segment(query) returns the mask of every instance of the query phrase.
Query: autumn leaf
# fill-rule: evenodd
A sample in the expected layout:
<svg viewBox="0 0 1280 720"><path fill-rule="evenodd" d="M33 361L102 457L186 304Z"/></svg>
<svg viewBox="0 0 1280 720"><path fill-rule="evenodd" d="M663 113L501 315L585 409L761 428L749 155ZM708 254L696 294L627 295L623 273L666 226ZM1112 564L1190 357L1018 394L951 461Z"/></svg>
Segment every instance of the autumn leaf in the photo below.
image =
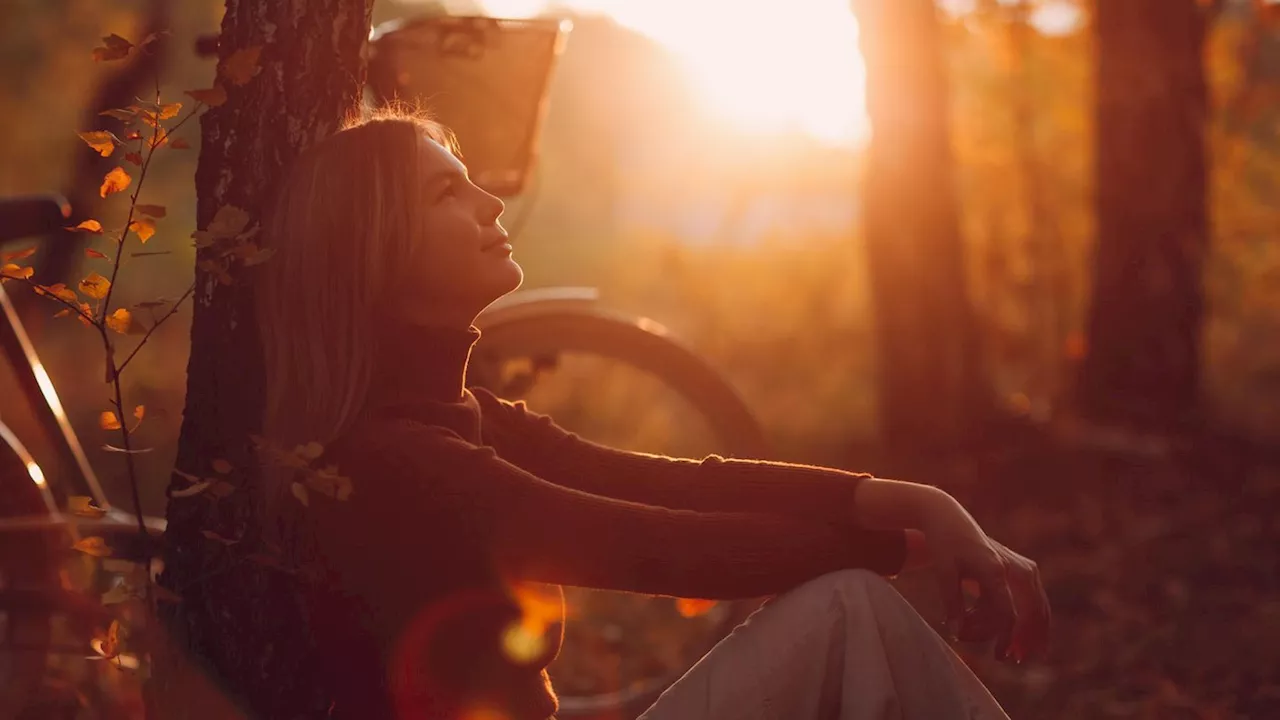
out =
<svg viewBox="0 0 1280 720"><path fill-rule="evenodd" d="M118 308L110 315L105 320L106 326L110 329L121 334L126 334L129 332L132 318L128 310L124 308Z"/></svg>
<svg viewBox="0 0 1280 720"><path fill-rule="evenodd" d="M95 505L92 497L86 496L70 496L67 500L68 512L77 516L97 519L106 516L106 510Z"/></svg>
<svg viewBox="0 0 1280 720"><path fill-rule="evenodd" d="M173 103L171 104L163 104L158 106L156 114L160 120L168 119L177 116L182 107L182 103Z"/></svg>
<svg viewBox="0 0 1280 720"><path fill-rule="evenodd" d="M198 230L191 235L202 248L219 240L234 237L242 232L248 224L250 218L247 212L233 205L226 205L219 208L214 217L205 230Z"/></svg>
<svg viewBox="0 0 1280 720"><path fill-rule="evenodd" d="M100 112L99 115L108 116L127 124L135 121L140 110L137 106L130 106L129 108L117 109L111 109Z"/></svg>
<svg viewBox="0 0 1280 720"><path fill-rule="evenodd" d="M34 273L34 269L30 267L23 267L12 263L8 263L0 267L0 275L5 278L22 279L29 279Z"/></svg>
<svg viewBox="0 0 1280 720"><path fill-rule="evenodd" d="M135 206L135 210L140 213L155 218L162 218L166 217L167 211L165 206L145 204L139 204Z"/></svg>
<svg viewBox="0 0 1280 720"><path fill-rule="evenodd" d="M219 458L212 461L212 466L215 472L222 474L228 474L232 472L233 466L227 460Z"/></svg>
<svg viewBox="0 0 1280 720"><path fill-rule="evenodd" d="M225 88L220 84L215 84L212 88L204 89L190 90L184 91L187 95L211 108L223 105L227 100L227 94Z"/></svg>
<svg viewBox="0 0 1280 720"><path fill-rule="evenodd" d="M107 255L95 249L91 248L85 248L85 255L90 258L105 259L109 259Z"/></svg>
<svg viewBox="0 0 1280 720"><path fill-rule="evenodd" d="M138 405L134 407L133 416L140 422L144 419L145 415L145 405Z"/></svg>
<svg viewBox="0 0 1280 720"><path fill-rule="evenodd" d="M95 299L102 299L107 295L110 288L110 282L107 278L96 272L92 272L80 281L78 286L80 291L89 297Z"/></svg>
<svg viewBox="0 0 1280 720"><path fill-rule="evenodd" d="M125 160L136 166L141 166L143 162L143 158L139 152L129 152L125 154Z"/></svg>
<svg viewBox="0 0 1280 720"><path fill-rule="evenodd" d="M80 138L90 147L97 152L103 157L108 157L114 152L118 139L111 132L105 131L90 131L77 133Z"/></svg>
<svg viewBox="0 0 1280 720"><path fill-rule="evenodd" d="M299 483L293 482L290 487L290 490L293 496L304 506L309 506L309 497L306 487Z"/></svg>
<svg viewBox="0 0 1280 720"><path fill-rule="evenodd" d="M212 260L202 260L197 262L197 268L215 276L220 284L225 285L232 285L235 279L228 273L225 263Z"/></svg>
<svg viewBox="0 0 1280 720"><path fill-rule="evenodd" d="M37 294L46 295L51 295L62 300L73 303L79 301L76 293L68 288L62 283L57 283L47 286L38 285L34 288Z"/></svg>
<svg viewBox="0 0 1280 720"><path fill-rule="evenodd" d="M113 620L105 635L101 637L96 637L91 640L91 647L104 658L109 659L116 657L119 653L120 647L120 625L118 620Z"/></svg>
<svg viewBox="0 0 1280 720"><path fill-rule="evenodd" d="M234 85L241 86L246 84L260 71L259 60L262 46L252 46L237 50L228 57L221 69L220 76L226 79Z"/></svg>
<svg viewBox="0 0 1280 720"><path fill-rule="evenodd" d="M183 138L177 138L171 141L170 146L174 150L189 149L191 146L187 140Z"/></svg>
<svg viewBox="0 0 1280 720"><path fill-rule="evenodd" d="M106 430L117 430L121 428L121 423L113 411L103 411L100 415L99 424L101 429Z"/></svg>
<svg viewBox="0 0 1280 720"><path fill-rule="evenodd" d="M157 307L161 307L169 303L170 301L162 299L157 300L152 300L139 302L135 304L135 307L145 309Z"/></svg>
<svg viewBox="0 0 1280 720"><path fill-rule="evenodd" d="M154 220L149 217L140 217L130 222L129 229L137 234L141 242L145 244L156 232L156 226Z"/></svg>
<svg viewBox="0 0 1280 720"><path fill-rule="evenodd" d="M75 226L66 228L68 231L77 232L85 232L99 234L103 233L103 227L99 221L91 219L87 219Z"/></svg>
<svg viewBox="0 0 1280 720"><path fill-rule="evenodd" d="M12 261L21 260L31 256L36 252L36 248L33 246L20 250L7 252L0 255L0 259L7 263Z"/></svg>
<svg viewBox="0 0 1280 720"><path fill-rule="evenodd" d="M76 550L95 557L108 557L112 555L112 549L108 546L103 538L98 536L83 538L72 545L72 549Z"/></svg>
<svg viewBox="0 0 1280 720"><path fill-rule="evenodd" d="M131 177L126 173L122 167L118 166L107 173L100 188L100 197L105 198L111 194L123 191L131 184Z"/></svg>
<svg viewBox="0 0 1280 720"><path fill-rule="evenodd" d="M93 309L86 303L80 301L79 306L80 312L77 317L80 322L86 326L93 325L89 318L93 317L94 313Z"/></svg>
<svg viewBox="0 0 1280 720"><path fill-rule="evenodd" d="M59 318L67 316L71 314L71 310L69 308L65 308L54 314L53 318Z"/></svg>
<svg viewBox="0 0 1280 720"><path fill-rule="evenodd" d="M676 605L678 612L684 617L689 618L702 615L707 612L717 604L715 600L710 600L686 598L676 598Z"/></svg>
<svg viewBox="0 0 1280 720"><path fill-rule="evenodd" d="M164 145L168 139L168 131L161 127L157 127L152 135L147 138L147 143L149 148L154 149Z"/></svg>
<svg viewBox="0 0 1280 720"><path fill-rule="evenodd" d="M112 34L103 38L104 45L93 49L93 55L95 62L112 61L121 59L127 56L134 45L126 39L115 34Z"/></svg>

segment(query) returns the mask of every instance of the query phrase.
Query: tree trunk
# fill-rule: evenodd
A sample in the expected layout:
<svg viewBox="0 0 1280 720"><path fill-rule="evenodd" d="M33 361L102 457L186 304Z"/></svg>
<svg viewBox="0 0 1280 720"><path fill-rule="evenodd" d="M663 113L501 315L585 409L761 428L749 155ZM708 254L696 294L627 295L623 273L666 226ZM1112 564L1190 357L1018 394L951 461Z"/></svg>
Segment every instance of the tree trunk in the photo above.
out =
<svg viewBox="0 0 1280 720"><path fill-rule="evenodd" d="M933 0L859 0L860 43L867 67L867 105L873 130L863 187L864 223L876 332L881 437L888 445L945 448L965 440L989 391L980 363L958 220L947 79L942 59L942 41Z"/></svg>
<svg viewBox="0 0 1280 720"><path fill-rule="evenodd" d="M225 717L229 702L238 705L253 717L297 717L302 709L324 702L306 668L305 638L295 631L299 614L287 575L245 557L257 548L257 524L247 488L257 477L249 436L261 429L262 372L249 276L236 274L231 284L223 284L199 262L211 259L208 249L198 254L186 404L175 469L201 477L214 477L213 460L226 459L234 469L229 477L239 490L214 504L203 497L169 499L162 585L180 592L182 603L160 605L168 640L157 653L148 714L160 718ZM229 101L203 115L201 151L196 175L198 226L206 229L219 208L230 205L248 212L252 229L289 163L304 149L334 132L358 104L365 77L364 49L369 31L372 0L228 0L221 28L219 80L228 90ZM241 86L227 81L226 61L235 51L261 45L260 72ZM203 530L241 542L228 546L203 536ZM169 491L191 486L189 481L175 473ZM270 238L262 237L259 244L270 247Z"/></svg>
<svg viewBox="0 0 1280 720"><path fill-rule="evenodd" d="M1205 124L1207 112L1207 93L1202 57L1207 22L1202 3L1192 0L1127 0L1123 2L1096 2L1094 12L1097 52L1096 246L1092 301L1087 328L1087 352L1079 372L1077 390L1081 413L1096 421L1150 432L1191 428L1200 420L1200 332L1203 313L1202 270L1207 247Z"/></svg>

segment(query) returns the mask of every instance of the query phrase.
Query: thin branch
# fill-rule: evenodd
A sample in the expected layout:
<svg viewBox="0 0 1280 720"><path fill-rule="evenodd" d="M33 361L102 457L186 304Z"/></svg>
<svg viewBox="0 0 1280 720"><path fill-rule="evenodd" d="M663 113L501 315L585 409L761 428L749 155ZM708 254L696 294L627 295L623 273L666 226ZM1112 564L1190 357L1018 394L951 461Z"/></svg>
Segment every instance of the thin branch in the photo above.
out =
<svg viewBox="0 0 1280 720"><path fill-rule="evenodd" d="M151 336L158 326L175 313L181 303L193 293L195 286L194 282L172 306L167 313L154 323L148 330L138 344L118 367L116 373L122 372L132 359Z"/></svg>

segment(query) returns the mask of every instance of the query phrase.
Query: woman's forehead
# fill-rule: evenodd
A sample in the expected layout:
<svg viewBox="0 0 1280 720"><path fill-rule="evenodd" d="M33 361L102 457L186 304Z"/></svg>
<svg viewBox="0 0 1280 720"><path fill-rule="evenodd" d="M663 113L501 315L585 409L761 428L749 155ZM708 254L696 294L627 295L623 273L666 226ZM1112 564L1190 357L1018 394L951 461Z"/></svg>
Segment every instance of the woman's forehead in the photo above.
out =
<svg viewBox="0 0 1280 720"><path fill-rule="evenodd" d="M455 170L465 173L466 169L464 165L451 150L436 140L424 134L422 137L421 150L426 166L430 171L441 170Z"/></svg>

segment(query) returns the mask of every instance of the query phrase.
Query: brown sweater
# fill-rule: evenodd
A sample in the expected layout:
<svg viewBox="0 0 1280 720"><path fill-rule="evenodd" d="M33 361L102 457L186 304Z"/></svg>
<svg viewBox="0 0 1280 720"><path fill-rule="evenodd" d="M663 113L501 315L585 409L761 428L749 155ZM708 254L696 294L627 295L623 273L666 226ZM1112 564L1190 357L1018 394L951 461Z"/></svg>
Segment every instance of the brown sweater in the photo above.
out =
<svg viewBox="0 0 1280 720"><path fill-rule="evenodd" d="M862 475L805 465L707 457L699 461L620 451L586 441L520 404L506 402L479 388L464 389L466 363L479 331L402 327L380 353L368 419L329 447L325 455L353 480L353 493L345 503L313 494L306 516L325 577L309 594L310 612L335 698L334 717L455 719L480 706L492 707L513 720L545 720L558 708L545 668L559 651L563 614L561 584L683 597L730 599L775 594L823 573L860 566L889 576L899 571L906 553L903 532L860 529L852 520L854 492ZM511 586L525 581L553 584L551 621L545 625L544 650L522 661L502 650L502 634L522 617Z"/></svg>

